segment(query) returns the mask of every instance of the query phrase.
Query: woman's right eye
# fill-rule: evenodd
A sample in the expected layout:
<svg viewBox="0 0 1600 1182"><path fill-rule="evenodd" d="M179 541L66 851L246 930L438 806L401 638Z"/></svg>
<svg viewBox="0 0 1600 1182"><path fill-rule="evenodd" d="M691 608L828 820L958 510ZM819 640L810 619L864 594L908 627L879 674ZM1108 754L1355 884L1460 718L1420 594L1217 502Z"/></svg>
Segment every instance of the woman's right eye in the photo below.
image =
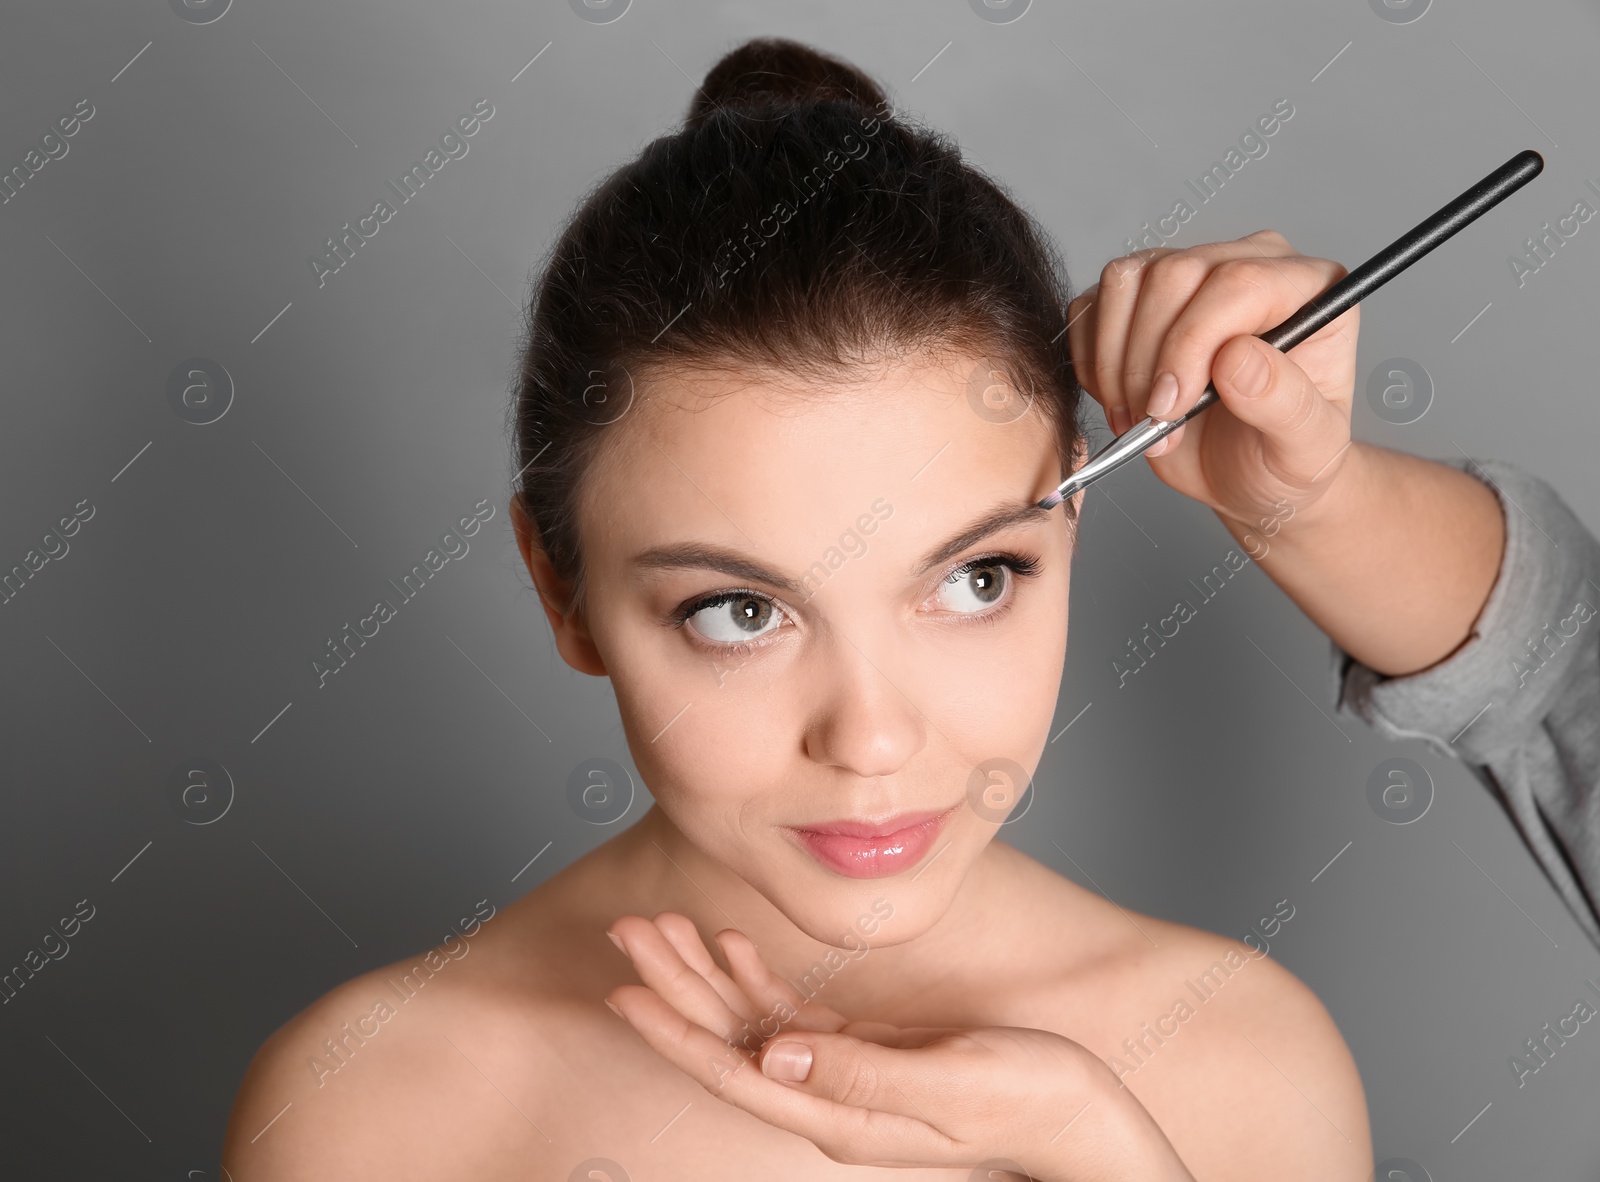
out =
<svg viewBox="0 0 1600 1182"><path fill-rule="evenodd" d="M703 604L685 618L696 632L708 641L719 644L740 644L756 640L781 626L785 614L768 599L749 594L731 594Z"/></svg>

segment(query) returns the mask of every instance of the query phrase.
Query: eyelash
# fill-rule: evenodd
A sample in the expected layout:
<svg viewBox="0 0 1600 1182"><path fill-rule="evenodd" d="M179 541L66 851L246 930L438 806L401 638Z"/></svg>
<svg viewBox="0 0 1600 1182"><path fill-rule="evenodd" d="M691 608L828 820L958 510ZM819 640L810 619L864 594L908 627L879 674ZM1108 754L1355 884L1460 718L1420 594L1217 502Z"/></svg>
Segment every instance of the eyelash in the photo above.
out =
<svg viewBox="0 0 1600 1182"><path fill-rule="evenodd" d="M1039 574L1043 564L1039 555L1008 551L1002 551L983 555L967 560L946 573L935 586L958 579L976 569L987 566L1003 566L1022 579L1029 579ZM771 603L779 610L787 611L766 594L750 589L729 589L712 593L687 602L673 611L668 619L672 627L682 628L692 616L703 610L743 598L757 598ZM769 642L721 644L697 638L696 643L720 654L748 655ZM968 622L991 624L1010 611L1015 602L1014 592L1000 608L982 613L961 613Z"/></svg>

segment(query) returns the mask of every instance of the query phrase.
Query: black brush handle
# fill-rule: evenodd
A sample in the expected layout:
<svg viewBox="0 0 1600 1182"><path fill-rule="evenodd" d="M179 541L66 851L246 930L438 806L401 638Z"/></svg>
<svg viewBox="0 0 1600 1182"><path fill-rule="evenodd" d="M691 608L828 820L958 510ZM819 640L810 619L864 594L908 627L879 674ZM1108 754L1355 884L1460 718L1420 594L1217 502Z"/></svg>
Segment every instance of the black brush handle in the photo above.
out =
<svg viewBox="0 0 1600 1182"><path fill-rule="evenodd" d="M1304 341L1537 176L1545 166L1542 156L1534 150L1524 150L1307 303L1280 324L1258 336L1282 352ZM1209 384L1195 406L1173 423L1180 424L1219 400L1214 384Z"/></svg>
<svg viewBox="0 0 1600 1182"><path fill-rule="evenodd" d="M1282 352L1302 342L1537 176L1545 165L1540 153L1525 149L1296 311L1292 316L1258 337ZM1129 462L1220 399L1213 382L1186 413L1174 420L1159 420L1148 416L1108 443L1038 505L1047 509Z"/></svg>

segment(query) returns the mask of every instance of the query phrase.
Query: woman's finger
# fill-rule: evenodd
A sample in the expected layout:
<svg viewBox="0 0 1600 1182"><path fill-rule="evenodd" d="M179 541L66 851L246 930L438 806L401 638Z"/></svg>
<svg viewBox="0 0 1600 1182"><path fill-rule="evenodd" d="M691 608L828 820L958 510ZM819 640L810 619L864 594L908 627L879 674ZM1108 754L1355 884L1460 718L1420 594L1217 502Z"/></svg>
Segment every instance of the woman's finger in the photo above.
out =
<svg viewBox="0 0 1600 1182"><path fill-rule="evenodd" d="M747 1024L756 1018L756 1006L743 989L715 962L692 920L682 914L668 911L655 916L653 922L687 964L705 979L729 1008Z"/></svg>
<svg viewBox="0 0 1600 1182"><path fill-rule="evenodd" d="M903 1049L913 1049L925 1046L929 1043L958 1032L958 1028L946 1027L898 1027L885 1023L866 1021L858 1021L845 1024L838 1032L860 1040L882 1046Z"/></svg>
<svg viewBox="0 0 1600 1182"><path fill-rule="evenodd" d="M655 923L640 916L622 916L612 924L609 932L630 958L641 980L667 1004L686 1019L729 1040L739 1037L745 1018L724 999L704 976L689 965Z"/></svg>
<svg viewBox="0 0 1600 1182"><path fill-rule="evenodd" d="M752 1007L762 1015L759 1027L769 1037L773 1032L771 1019L775 1018L786 1028L831 1032L840 1030L846 1023L844 1016L827 1006L805 998L788 981L774 973L761 957L753 942L736 929L724 929L713 936L728 961L734 981L751 1001Z"/></svg>
<svg viewBox="0 0 1600 1182"><path fill-rule="evenodd" d="M757 1060L764 1076L798 1085L806 1092L844 1105L917 1118L933 1129L936 1119L929 1111L947 1109L949 1097L938 1086L950 1084L949 1063L941 1064L938 1052L925 1047L911 1048L888 1047L843 1034L808 1032L781 1035L764 1046Z"/></svg>
<svg viewBox="0 0 1600 1182"><path fill-rule="evenodd" d="M620 986L608 998L654 1050L696 1080L712 1094L770 1124L811 1140L827 1155L842 1163L883 1165L971 1164L954 1142L918 1116L888 1108L847 1103L765 1075L758 1060L745 1055L708 1030L693 1023L649 989L636 986ZM826 1079L828 1087L862 1099L888 1091L885 1075L864 1075L853 1087L832 1063L844 1049L830 1044L824 1054L813 1058L826 1064L818 1082ZM807 1032L805 1039L851 1041L840 1035ZM916 1054L868 1047L880 1055ZM904 1099L881 1101L909 1108ZM780 1037L767 1045L769 1049L785 1041ZM871 1071L871 1060L859 1057Z"/></svg>

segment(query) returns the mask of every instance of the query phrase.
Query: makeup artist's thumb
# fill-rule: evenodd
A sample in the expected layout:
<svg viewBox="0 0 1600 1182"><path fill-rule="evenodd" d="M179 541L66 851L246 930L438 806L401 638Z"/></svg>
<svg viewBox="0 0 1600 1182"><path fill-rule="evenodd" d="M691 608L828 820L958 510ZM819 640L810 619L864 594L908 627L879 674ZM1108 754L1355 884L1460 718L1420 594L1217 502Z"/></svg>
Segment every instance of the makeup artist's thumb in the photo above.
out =
<svg viewBox="0 0 1600 1182"><path fill-rule="evenodd" d="M1294 361L1256 336L1238 336L1229 341L1216 353L1211 374L1222 402L1232 414L1268 437L1271 447L1290 463L1302 449L1309 457L1326 455L1326 438L1330 434L1349 433L1344 418L1335 406L1327 401L1308 376Z"/></svg>

